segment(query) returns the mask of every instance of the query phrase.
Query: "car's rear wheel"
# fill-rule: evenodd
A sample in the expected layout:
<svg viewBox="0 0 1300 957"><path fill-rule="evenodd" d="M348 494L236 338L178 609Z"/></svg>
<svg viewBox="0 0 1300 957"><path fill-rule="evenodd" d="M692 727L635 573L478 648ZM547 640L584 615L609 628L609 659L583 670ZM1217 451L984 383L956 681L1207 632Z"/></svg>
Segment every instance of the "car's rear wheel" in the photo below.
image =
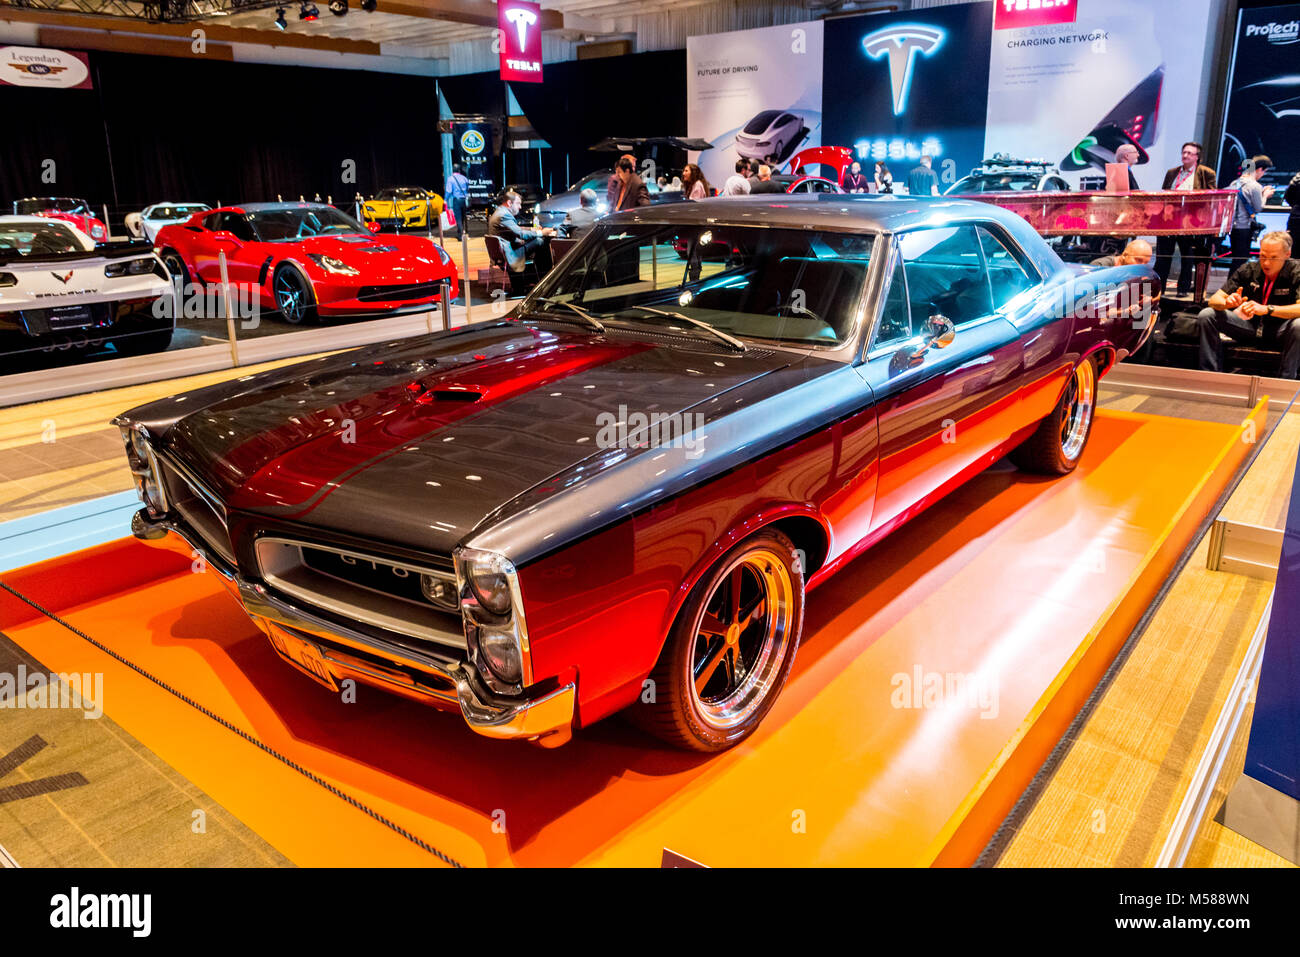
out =
<svg viewBox="0 0 1300 957"><path fill-rule="evenodd" d="M1041 422L1034 434L1011 453L1011 459L1019 467L1027 471L1053 475L1067 474L1076 467L1090 436L1095 410L1097 387L1097 366L1093 359L1086 359L1078 365L1052 413Z"/></svg>
<svg viewBox="0 0 1300 957"><path fill-rule="evenodd" d="M297 269L290 265L283 265L275 273L273 279L273 292L276 309L283 320L291 324L300 324L314 320L316 316L316 301L310 281Z"/></svg>
<svg viewBox="0 0 1300 957"><path fill-rule="evenodd" d="M799 554L788 537L776 530L763 530L742 542L724 555L694 587L677 618L642 698L628 710L631 718L643 728L677 746L691 750L710 752L727 749L750 735L765 717L785 684L797 653L803 620L804 580Z"/></svg>

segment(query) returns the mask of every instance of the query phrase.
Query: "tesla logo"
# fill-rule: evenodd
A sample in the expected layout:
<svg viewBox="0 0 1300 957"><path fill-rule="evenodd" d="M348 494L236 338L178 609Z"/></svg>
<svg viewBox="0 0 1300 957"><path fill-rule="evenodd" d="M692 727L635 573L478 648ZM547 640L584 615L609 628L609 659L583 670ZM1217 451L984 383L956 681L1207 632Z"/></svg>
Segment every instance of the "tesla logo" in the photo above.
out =
<svg viewBox="0 0 1300 957"><path fill-rule="evenodd" d="M505 10L504 17L515 26L518 36L520 50L526 49L526 40L528 28L536 23L538 19L536 12L526 8L518 7Z"/></svg>
<svg viewBox="0 0 1300 957"><path fill-rule="evenodd" d="M51 272L51 275L60 282L65 284L69 282L73 275L71 271L62 275L58 273Z"/></svg>
<svg viewBox="0 0 1300 957"><path fill-rule="evenodd" d="M943 30L931 27L907 24L880 29L864 37L862 43L866 54L873 60L888 56L893 98L893 111L896 116L905 113L912 79L914 62L918 54L929 56L941 47L946 35Z"/></svg>

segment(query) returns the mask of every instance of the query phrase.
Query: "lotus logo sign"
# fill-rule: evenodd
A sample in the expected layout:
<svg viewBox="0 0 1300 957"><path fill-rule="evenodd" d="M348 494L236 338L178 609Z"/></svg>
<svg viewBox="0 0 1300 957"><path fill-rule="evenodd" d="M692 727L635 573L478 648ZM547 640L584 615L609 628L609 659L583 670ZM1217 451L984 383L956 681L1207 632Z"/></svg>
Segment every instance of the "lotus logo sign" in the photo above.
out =
<svg viewBox="0 0 1300 957"><path fill-rule="evenodd" d="M460 144L463 151L470 156L476 155L482 152L485 147L486 143L484 136L477 129L468 129L461 136Z"/></svg>
<svg viewBox="0 0 1300 957"><path fill-rule="evenodd" d="M498 4L498 19L500 54L500 75L504 81L542 82L542 50L541 35L544 28L542 12L539 4L525 0L501 0Z"/></svg>
<svg viewBox="0 0 1300 957"><path fill-rule="evenodd" d="M906 112L915 59L918 55L929 56L941 47L947 35L942 29L922 25L904 24L881 29L867 35L861 41L867 56L873 59L888 58L893 98L893 112L896 117Z"/></svg>

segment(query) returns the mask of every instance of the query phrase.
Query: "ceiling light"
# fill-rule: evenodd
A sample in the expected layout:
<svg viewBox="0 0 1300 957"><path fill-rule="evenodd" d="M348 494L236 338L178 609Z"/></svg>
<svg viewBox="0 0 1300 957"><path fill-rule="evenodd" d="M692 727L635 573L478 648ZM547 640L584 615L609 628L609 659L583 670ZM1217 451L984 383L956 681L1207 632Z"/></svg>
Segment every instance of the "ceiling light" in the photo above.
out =
<svg viewBox="0 0 1300 957"><path fill-rule="evenodd" d="M331 13L337 16L343 16L347 14L349 9L349 5L348 0L330 0L328 7Z"/></svg>
<svg viewBox="0 0 1300 957"><path fill-rule="evenodd" d="M299 19L305 21L316 21L319 17L319 8L313 3L309 3L305 0L301 4L298 16Z"/></svg>
<svg viewBox="0 0 1300 957"><path fill-rule="evenodd" d="M287 22L285 17L286 9L281 7L276 10L276 16L274 23L277 28L284 31L287 27Z"/></svg>

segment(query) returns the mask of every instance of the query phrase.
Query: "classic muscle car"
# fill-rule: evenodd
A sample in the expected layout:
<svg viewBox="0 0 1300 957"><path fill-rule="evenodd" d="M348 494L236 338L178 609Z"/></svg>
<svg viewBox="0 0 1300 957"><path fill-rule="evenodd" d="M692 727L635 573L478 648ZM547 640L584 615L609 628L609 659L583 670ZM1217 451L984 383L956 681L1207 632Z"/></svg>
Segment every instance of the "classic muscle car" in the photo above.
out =
<svg viewBox="0 0 1300 957"><path fill-rule="evenodd" d="M154 243L174 278L213 286L221 281L220 256L225 253L228 280L250 290L255 300L290 324L309 322L320 316L342 316L424 308L439 300L444 282L450 283L450 296L456 296L457 270L446 250L426 237L404 235L378 237L347 214L325 203L249 203L197 213L184 222L161 227Z"/></svg>
<svg viewBox="0 0 1300 957"><path fill-rule="evenodd" d="M330 689L349 678L455 710L482 735L563 744L575 729L624 709L638 723L681 748L719 751L752 734L783 688L800 642L806 592L964 480L1009 453L1025 469L1059 475L1075 469L1090 437L1098 379L1144 341L1156 274L1137 265L1087 273L1065 266L1015 214L977 202L828 195L731 198L629 210L603 219L509 316L436 335L341 353L150 403L117 418L145 507L132 520L136 536L188 554L198 548L285 660Z"/></svg>

